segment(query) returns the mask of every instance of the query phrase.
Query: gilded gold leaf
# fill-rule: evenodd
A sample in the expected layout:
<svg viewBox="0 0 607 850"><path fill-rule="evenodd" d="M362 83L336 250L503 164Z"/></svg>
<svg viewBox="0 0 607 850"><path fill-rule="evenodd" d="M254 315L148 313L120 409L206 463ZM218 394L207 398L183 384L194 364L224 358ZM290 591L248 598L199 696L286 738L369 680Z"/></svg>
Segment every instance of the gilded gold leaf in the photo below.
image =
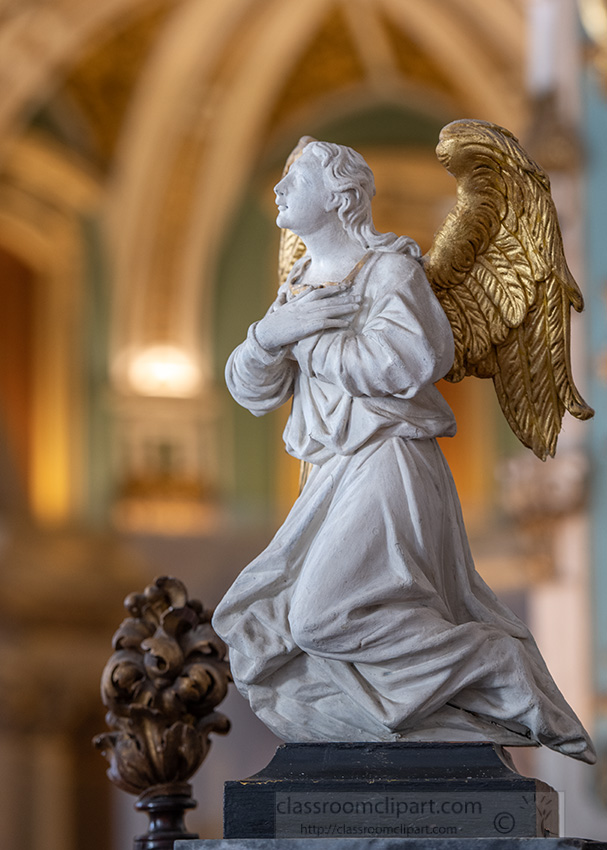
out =
<svg viewBox="0 0 607 850"><path fill-rule="evenodd" d="M456 121L443 129L437 151L440 161L458 179L457 203L437 233L432 248L423 260L427 275L450 321L455 339L455 362L448 377L456 381L467 375L492 376L502 409L515 435L541 458L554 454L565 409L581 420L594 414L575 388L570 365L570 309L582 310L583 298L568 268L547 175L527 155L513 135L503 128L481 121Z"/></svg>

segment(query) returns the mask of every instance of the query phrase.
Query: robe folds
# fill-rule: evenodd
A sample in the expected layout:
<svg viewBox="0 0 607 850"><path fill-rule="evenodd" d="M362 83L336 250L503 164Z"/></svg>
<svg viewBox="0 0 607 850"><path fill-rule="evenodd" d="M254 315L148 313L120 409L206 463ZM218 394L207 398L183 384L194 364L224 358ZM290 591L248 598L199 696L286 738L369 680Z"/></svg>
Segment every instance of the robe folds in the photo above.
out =
<svg viewBox="0 0 607 850"><path fill-rule="evenodd" d="M351 284L363 301L348 328L320 332L275 352L258 344L254 324L227 364L226 379L234 399L259 416L292 399L292 410L284 435L287 452L313 464L312 473L290 513L265 551L244 569L217 608L212 624L230 648L230 661L236 685L269 728L285 741L489 740L502 744L543 744L583 760L594 761L593 744L555 684L527 627L496 598L474 569L453 479L435 438L455 434L453 414L433 383L447 373L453 361L452 330L417 260L398 254L375 251Z"/></svg>

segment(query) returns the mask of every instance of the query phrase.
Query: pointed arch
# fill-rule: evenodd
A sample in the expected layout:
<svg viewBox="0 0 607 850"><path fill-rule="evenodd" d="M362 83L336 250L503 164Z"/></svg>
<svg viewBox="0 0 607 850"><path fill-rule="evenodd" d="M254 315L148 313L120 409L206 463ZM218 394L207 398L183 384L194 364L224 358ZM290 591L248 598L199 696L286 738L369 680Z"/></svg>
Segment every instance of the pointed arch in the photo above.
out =
<svg viewBox="0 0 607 850"><path fill-rule="evenodd" d="M310 0L305 4L287 4L282 0L224 0L220 5L190 0L181 4L147 65L124 137L116 180L107 208L108 229L115 253L114 350L164 341L177 343L195 357L202 351L208 362L212 351L210 308L218 250L227 225L260 154L269 117L299 59L332 10L343 8L342 0ZM361 36L353 31L367 15L378 25L373 39L379 45L386 22L408 34L441 68L441 73L457 77L461 109L505 122L516 130L521 122L521 103L512 93L511 80L503 75L504 54L513 57L509 67L513 75L520 55L523 28L517 36L516 25L521 22L509 0L495 0L501 11L509 9L499 49L481 34L494 26L496 12L492 10L485 25L470 30L461 19L470 20L470 9L464 14L458 0L452 4L431 0L421 8L414 0L357 0L350 19L350 38L367 73L366 96L379 96L377 69L382 65L376 49L361 52ZM383 98L406 97L408 82L392 62Z"/></svg>
<svg viewBox="0 0 607 850"><path fill-rule="evenodd" d="M15 4L11 12L6 13L0 28L0 89L4 93L0 103L0 155L5 154L30 117L31 104L40 102L53 88L60 74L74 59L94 35L121 19L167 0L106 0L100 3L92 3L87 0L67 0L60 4Z"/></svg>
<svg viewBox="0 0 607 850"><path fill-rule="evenodd" d="M470 12L461 15L458 2L448 5L440 0L428 0L423 5L413 0L381 0L385 10L398 25L412 34L447 72L451 72L459 87L462 105L470 109L473 116L487 118L501 124L519 124L521 109L520 88L512 85L512 81L494 61L494 57L503 48L503 38L511 38L510 51L517 57L520 52L520 40L524 30L524 20L520 20L520 38L513 38L512 15L512 4L496 2L492 12L492 20L496 20L496 6L501 6L500 12L508 10L504 17L508 24L503 33L499 29L499 38L502 48L495 46L495 53L492 45L479 36L478 32L463 23L469 20ZM482 19L486 12L487 5L478 10L478 19Z"/></svg>
<svg viewBox="0 0 607 850"><path fill-rule="evenodd" d="M158 326L158 314L170 321L164 302L154 309L162 295L153 295L153 285L157 280L155 265L158 259L157 248L169 252L161 230L176 168L181 171L192 163L183 161L184 148L188 146L195 163L201 158L203 140L210 129L214 107L223 94L212 86L212 71L227 51L231 40L256 0L225 0L221 3L201 3L196 0L188 0L177 10L143 73L143 78L135 97L117 156L115 181L108 194L105 219L114 257L114 311L112 348L116 351L167 336ZM170 300L175 300L175 292L166 280L162 291L170 287Z"/></svg>

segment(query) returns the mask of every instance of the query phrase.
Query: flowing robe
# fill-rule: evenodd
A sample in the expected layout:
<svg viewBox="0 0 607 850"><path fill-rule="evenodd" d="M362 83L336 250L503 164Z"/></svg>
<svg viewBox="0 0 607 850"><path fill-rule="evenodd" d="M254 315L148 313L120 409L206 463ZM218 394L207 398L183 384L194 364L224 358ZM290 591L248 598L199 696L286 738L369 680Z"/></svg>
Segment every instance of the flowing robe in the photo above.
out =
<svg viewBox="0 0 607 850"><path fill-rule="evenodd" d="M594 760L589 737L554 683L527 627L496 599L474 568L452 477L435 438L455 434L454 416L434 384L453 363L453 339L448 321L431 290L419 261L398 254L376 251L358 273L352 285L363 301L349 328L319 332L273 353L259 345L253 324L244 343L232 354L225 372L233 398L258 416L294 399L284 436L287 452L314 465L306 486L269 546L239 576L217 608L213 625L229 646L233 678L260 718L281 738L288 741L490 740L503 744L542 743L579 758Z"/></svg>

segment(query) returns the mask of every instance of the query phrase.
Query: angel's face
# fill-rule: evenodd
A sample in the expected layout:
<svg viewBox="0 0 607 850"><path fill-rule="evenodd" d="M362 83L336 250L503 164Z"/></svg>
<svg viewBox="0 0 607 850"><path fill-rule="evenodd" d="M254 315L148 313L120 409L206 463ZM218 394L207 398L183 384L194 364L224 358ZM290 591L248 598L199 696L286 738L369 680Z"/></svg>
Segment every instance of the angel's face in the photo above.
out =
<svg viewBox="0 0 607 850"><path fill-rule="evenodd" d="M317 231L336 217L333 195L325 183L322 165L313 154L304 150L301 156L293 163L288 172L274 188L278 210L276 222L279 227L291 230L302 238Z"/></svg>

